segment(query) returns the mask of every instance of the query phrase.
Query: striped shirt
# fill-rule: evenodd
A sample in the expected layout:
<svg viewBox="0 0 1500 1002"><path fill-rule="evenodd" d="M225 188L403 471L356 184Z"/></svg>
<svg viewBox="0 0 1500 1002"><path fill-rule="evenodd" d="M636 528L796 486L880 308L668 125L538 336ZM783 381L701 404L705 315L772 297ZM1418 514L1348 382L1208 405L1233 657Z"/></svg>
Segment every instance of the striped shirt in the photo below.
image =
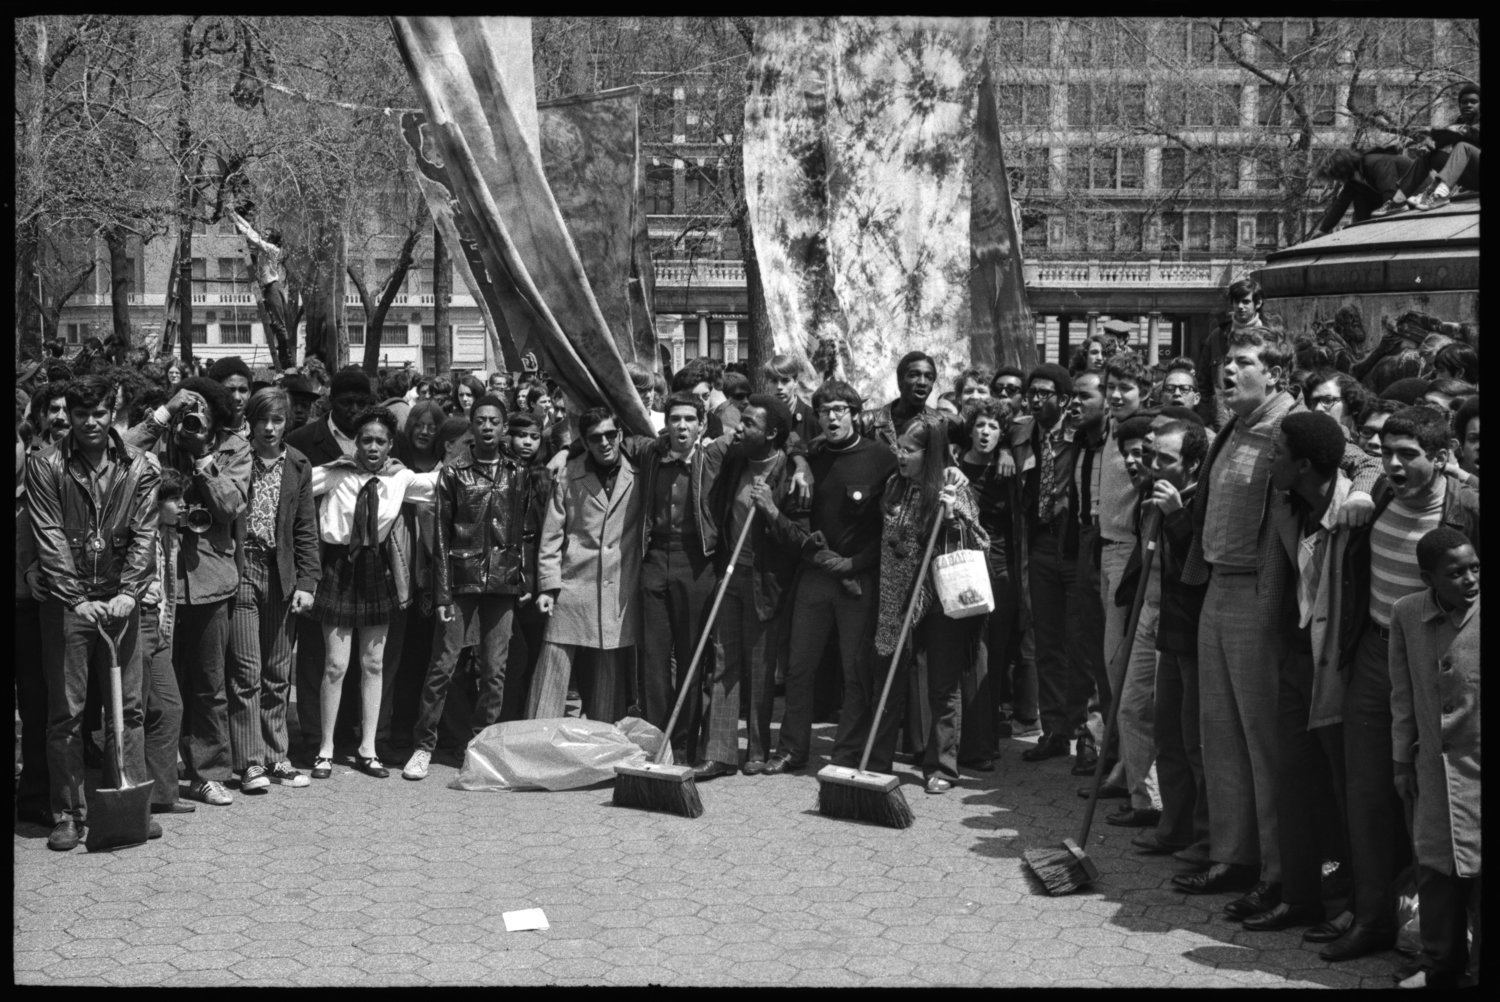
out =
<svg viewBox="0 0 1500 1002"><path fill-rule="evenodd" d="M1376 520L1371 529L1371 587L1369 611L1371 617L1380 627L1389 628L1393 604L1404 596L1422 591L1427 587L1421 579L1415 552L1417 543L1423 535L1440 525L1447 485L1442 485L1427 504L1419 509L1408 508L1400 499L1394 499Z"/></svg>

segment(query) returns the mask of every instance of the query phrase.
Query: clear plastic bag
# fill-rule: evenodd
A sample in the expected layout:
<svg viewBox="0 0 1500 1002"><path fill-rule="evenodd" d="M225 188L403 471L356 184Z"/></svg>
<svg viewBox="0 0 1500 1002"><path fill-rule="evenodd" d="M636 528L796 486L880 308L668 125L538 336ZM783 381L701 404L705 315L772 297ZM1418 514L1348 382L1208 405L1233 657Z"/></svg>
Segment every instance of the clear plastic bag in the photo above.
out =
<svg viewBox="0 0 1500 1002"><path fill-rule="evenodd" d="M659 729L639 718L627 717L615 724L579 718L558 718L504 722L488 726L470 741L459 776L448 785L453 789L476 791L557 790L582 788L614 780L616 765L644 765L655 755L665 737Z"/></svg>

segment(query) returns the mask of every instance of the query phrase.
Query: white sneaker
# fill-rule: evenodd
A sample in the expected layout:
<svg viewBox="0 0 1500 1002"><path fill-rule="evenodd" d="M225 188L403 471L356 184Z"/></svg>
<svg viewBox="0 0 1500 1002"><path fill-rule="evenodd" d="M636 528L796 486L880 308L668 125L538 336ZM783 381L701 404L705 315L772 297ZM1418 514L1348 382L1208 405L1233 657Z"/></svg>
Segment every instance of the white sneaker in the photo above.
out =
<svg viewBox="0 0 1500 1002"><path fill-rule="evenodd" d="M293 767L289 761L284 760L274 764L268 771L271 782L296 788L309 786L311 781L306 775Z"/></svg>
<svg viewBox="0 0 1500 1002"><path fill-rule="evenodd" d="M403 768L402 775L404 779L416 781L427 777L432 753L422 750L416 750Z"/></svg>
<svg viewBox="0 0 1500 1002"><path fill-rule="evenodd" d="M232 797L221 783L216 781L200 781L190 785L184 796L190 799L214 806L226 806L232 804Z"/></svg>

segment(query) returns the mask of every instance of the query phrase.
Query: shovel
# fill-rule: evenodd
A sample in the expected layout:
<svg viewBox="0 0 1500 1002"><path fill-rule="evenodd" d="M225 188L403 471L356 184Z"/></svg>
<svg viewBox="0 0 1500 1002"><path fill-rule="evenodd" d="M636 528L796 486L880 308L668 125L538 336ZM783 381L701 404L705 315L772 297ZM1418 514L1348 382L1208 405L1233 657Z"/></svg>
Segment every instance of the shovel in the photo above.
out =
<svg viewBox="0 0 1500 1002"><path fill-rule="evenodd" d="M150 825L150 800L154 779L139 785L131 785L125 772L123 747L124 733L122 685L117 640L102 623L97 626L110 651L110 707L113 732L114 766L116 789L98 789L90 796L85 845L89 852L107 851L143 844L148 840Z"/></svg>

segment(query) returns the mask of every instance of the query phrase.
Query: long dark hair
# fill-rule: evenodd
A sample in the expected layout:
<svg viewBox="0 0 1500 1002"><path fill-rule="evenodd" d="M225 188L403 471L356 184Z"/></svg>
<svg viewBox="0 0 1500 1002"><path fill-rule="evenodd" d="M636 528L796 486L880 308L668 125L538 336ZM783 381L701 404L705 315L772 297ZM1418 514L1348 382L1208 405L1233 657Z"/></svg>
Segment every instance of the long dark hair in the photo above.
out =
<svg viewBox="0 0 1500 1002"><path fill-rule="evenodd" d="M898 437L898 444L904 442L911 447L925 449L924 461L914 480L920 488L917 524L925 525L935 509L938 495L943 485L943 472L948 460L948 439L946 422L917 418ZM886 490L883 500L885 511L891 512L903 493L907 481L897 470L898 491Z"/></svg>

